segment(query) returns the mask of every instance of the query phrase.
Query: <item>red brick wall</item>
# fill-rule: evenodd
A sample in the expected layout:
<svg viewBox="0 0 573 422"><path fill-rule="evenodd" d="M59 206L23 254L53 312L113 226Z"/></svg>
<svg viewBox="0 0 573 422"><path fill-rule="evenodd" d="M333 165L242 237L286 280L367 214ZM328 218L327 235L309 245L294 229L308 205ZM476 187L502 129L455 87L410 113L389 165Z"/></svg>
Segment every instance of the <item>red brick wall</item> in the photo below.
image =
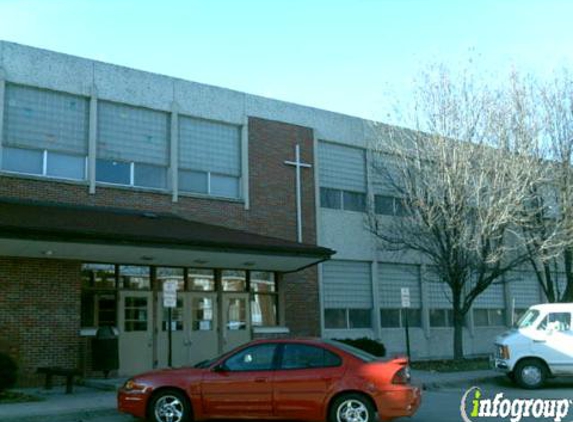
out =
<svg viewBox="0 0 573 422"><path fill-rule="evenodd" d="M296 240L296 209L295 168L284 164L284 160L294 160L296 143L300 145L302 161L314 163L312 130L308 128L256 118L249 118L249 156L250 210L246 211L243 203L213 199L181 196L178 203L173 203L169 193L151 193L127 188L97 187L96 194L90 196L87 186L47 180L29 179L11 176L0 176L0 197L4 197L87 205L147 210L159 212L171 212L192 220L225 226L289 240ZM46 260L15 260L5 259L0 261L0 331L0 338L11 338L18 347L18 358L26 373L39 365L76 365L80 308L79 264L64 261ZM285 275L280 287L284 295L283 300L287 325L293 335L319 335L319 310L317 272L314 267L298 273ZM302 169L303 242L316 244L314 169ZM50 341L52 334L58 338L55 342Z"/></svg>
<svg viewBox="0 0 573 422"><path fill-rule="evenodd" d="M19 385L31 385L37 383L38 378L34 373L38 366L57 366L76 368L79 364L80 294L81 290L80 273L80 262L40 259L20 259L0 258L0 336L9 352L16 360L20 368Z"/></svg>

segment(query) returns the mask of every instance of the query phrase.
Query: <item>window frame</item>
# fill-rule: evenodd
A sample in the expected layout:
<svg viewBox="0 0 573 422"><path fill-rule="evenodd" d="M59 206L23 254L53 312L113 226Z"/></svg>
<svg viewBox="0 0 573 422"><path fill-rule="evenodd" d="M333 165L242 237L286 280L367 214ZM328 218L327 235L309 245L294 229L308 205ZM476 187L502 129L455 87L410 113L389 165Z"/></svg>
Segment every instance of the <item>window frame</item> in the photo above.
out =
<svg viewBox="0 0 573 422"><path fill-rule="evenodd" d="M42 157L42 168L40 173L32 173L6 169L4 167L4 157L2 158L2 162L0 170L4 173L34 177L48 178L49 179L77 182L87 182L88 174L88 165L89 161L87 156L72 153L43 149L25 148L2 145L2 149L9 149L27 151L41 153ZM82 179L54 175L48 173L48 167L49 155L50 153L69 156L83 159L83 177Z"/></svg>
<svg viewBox="0 0 573 422"><path fill-rule="evenodd" d="M199 195L230 200L237 200L239 201L243 199L243 178L242 174L238 176L216 172L200 170L184 167L177 167L178 191L179 193L185 195ZM180 177L181 172L201 173L206 175L206 191L202 192L186 190L181 188ZM226 196L214 194L212 192L212 175L217 176L226 177L231 179L235 179L237 183L237 196Z"/></svg>

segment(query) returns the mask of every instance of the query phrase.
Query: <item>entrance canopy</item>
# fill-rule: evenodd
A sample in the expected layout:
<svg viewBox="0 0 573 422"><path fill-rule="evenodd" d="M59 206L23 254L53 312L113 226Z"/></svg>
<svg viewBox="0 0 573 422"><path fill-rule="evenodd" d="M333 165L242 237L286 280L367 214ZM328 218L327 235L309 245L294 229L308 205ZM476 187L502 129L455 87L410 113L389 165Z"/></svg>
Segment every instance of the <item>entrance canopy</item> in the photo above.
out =
<svg viewBox="0 0 573 422"><path fill-rule="evenodd" d="M274 238L219 226L192 221L173 214L108 208L32 202L17 202L6 200L0 202L0 255L43 258L70 259L95 262L143 264L148 265L206 267L217 268L252 269L286 272L296 271L329 259L335 252L331 249Z"/></svg>

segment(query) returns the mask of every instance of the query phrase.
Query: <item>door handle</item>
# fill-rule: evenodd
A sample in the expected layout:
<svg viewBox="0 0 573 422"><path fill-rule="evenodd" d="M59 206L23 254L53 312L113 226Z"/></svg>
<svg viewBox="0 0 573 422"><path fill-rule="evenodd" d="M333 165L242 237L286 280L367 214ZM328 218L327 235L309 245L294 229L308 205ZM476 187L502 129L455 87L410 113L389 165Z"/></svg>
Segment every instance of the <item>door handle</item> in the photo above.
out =
<svg viewBox="0 0 573 422"><path fill-rule="evenodd" d="M267 382L267 378L263 377L258 377L254 379L254 382L259 383L265 383Z"/></svg>
<svg viewBox="0 0 573 422"><path fill-rule="evenodd" d="M533 340L534 343L546 343L546 340L542 339L537 339L539 340Z"/></svg>
<svg viewBox="0 0 573 422"><path fill-rule="evenodd" d="M322 380L326 382L330 382L334 379L332 378L334 377L325 376L321 377Z"/></svg>

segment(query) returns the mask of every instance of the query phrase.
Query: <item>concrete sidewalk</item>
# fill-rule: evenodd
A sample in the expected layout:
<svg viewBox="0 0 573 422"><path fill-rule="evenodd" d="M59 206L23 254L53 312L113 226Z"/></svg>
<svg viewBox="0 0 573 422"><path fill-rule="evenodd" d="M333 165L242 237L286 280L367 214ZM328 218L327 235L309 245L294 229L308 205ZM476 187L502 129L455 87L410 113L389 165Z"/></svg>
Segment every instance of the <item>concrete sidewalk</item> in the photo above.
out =
<svg viewBox="0 0 573 422"><path fill-rule="evenodd" d="M35 389L24 389L20 391L43 398L45 401L28 403L6 404L0 404L0 422L43 422L48 421L53 422L88 419L97 416L116 415L116 390L126 380L122 379L92 379L85 381L83 386L74 386L74 394L68 395L64 394L64 387L55 387L51 390ZM494 371L488 370L446 373L412 370L412 383L420 386L426 390L434 390L442 388L451 388L478 385L485 383L500 375Z"/></svg>
<svg viewBox="0 0 573 422"><path fill-rule="evenodd" d="M105 391L79 386L74 386L74 393L66 396L64 386L56 386L52 390L36 389L23 389L17 390L43 399L42 401L25 403L0 404L0 422L44 422L48 421L55 422L73 419L79 420L97 415L104 416L116 414L116 393L111 391Z"/></svg>

